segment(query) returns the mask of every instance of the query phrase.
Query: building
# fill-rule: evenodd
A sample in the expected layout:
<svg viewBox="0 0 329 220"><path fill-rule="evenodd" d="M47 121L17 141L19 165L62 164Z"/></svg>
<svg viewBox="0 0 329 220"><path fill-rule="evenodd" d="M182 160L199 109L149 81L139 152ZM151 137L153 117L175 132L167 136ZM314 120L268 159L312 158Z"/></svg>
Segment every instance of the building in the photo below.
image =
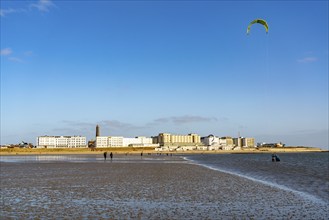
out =
<svg viewBox="0 0 329 220"><path fill-rule="evenodd" d="M155 147L160 146L157 144L153 144L152 139L153 138L141 137L130 138L126 138L119 136L118 137L112 136L99 136L101 137L96 137L96 146L97 148L116 147L129 147L127 146L136 147Z"/></svg>
<svg viewBox="0 0 329 220"><path fill-rule="evenodd" d="M219 140L220 146L221 146L223 150L232 150L234 147L233 138L231 137L221 137Z"/></svg>
<svg viewBox="0 0 329 220"><path fill-rule="evenodd" d="M196 134L180 135L174 135L167 133L161 133L156 137L158 138L153 137L152 139L157 141L156 144L158 144L161 146L170 146L174 145L178 146L187 145L185 146L192 145L198 145L202 144L200 136Z"/></svg>
<svg viewBox="0 0 329 220"><path fill-rule="evenodd" d="M131 138L124 138L123 141L123 145L126 146L153 146L153 140L154 139L141 136L137 136L139 137Z"/></svg>
<svg viewBox="0 0 329 220"><path fill-rule="evenodd" d="M123 142L124 144L124 138L120 136L118 137L112 137L114 136L108 138L108 147L122 147L124 146Z"/></svg>
<svg viewBox="0 0 329 220"><path fill-rule="evenodd" d="M206 146L218 146L220 145L219 141L219 137L217 137L211 134L212 135L206 136L208 137L203 137L201 138L201 142Z"/></svg>
<svg viewBox="0 0 329 220"><path fill-rule="evenodd" d="M37 136L36 146L39 148L76 148L87 147L86 141L86 137L78 136L39 136L38 138Z"/></svg>
<svg viewBox="0 0 329 220"><path fill-rule="evenodd" d="M237 137L239 138L233 138L233 145L236 147L240 147L241 149L242 145L242 137Z"/></svg>
<svg viewBox="0 0 329 220"><path fill-rule="evenodd" d="M285 147L285 144L284 144L280 142L278 143L257 143L257 147L270 148Z"/></svg>
<svg viewBox="0 0 329 220"><path fill-rule="evenodd" d="M95 143L95 147L99 148L103 148L108 147L109 143L108 142L108 138L110 137L97 136L96 139Z"/></svg>
<svg viewBox="0 0 329 220"><path fill-rule="evenodd" d="M233 138L231 137L221 137L219 140L220 145L227 146L232 146L234 145Z"/></svg>
<svg viewBox="0 0 329 220"><path fill-rule="evenodd" d="M242 147L249 148L254 148L255 146L255 139L253 138L242 138Z"/></svg>
<svg viewBox="0 0 329 220"><path fill-rule="evenodd" d="M99 125L96 125L96 137L100 136L100 130Z"/></svg>

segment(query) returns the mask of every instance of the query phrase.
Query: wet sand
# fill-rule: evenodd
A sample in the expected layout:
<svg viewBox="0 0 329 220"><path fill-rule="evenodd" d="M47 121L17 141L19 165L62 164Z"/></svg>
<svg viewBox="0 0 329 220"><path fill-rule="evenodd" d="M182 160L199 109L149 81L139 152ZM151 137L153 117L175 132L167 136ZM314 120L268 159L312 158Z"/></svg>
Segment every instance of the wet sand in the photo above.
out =
<svg viewBox="0 0 329 220"><path fill-rule="evenodd" d="M137 160L123 162L115 161L80 163L82 162L1 163L1 212L1 219L53 218L118 219L327 219L329 216L327 207L304 199L294 193L282 190L236 176L212 170L177 159L160 161L156 160L141 160Z"/></svg>

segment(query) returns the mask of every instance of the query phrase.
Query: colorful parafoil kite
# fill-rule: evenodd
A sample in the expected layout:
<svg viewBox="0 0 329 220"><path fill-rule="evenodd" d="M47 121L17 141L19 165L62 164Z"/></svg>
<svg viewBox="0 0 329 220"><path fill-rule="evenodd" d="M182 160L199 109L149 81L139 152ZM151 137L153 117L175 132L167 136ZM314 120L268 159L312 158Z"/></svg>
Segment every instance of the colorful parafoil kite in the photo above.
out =
<svg viewBox="0 0 329 220"><path fill-rule="evenodd" d="M250 23L248 26L247 30L247 34L249 34L251 27L253 24L258 23L264 26L267 34L268 32L268 25L266 21L262 19L256 19L251 22Z"/></svg>

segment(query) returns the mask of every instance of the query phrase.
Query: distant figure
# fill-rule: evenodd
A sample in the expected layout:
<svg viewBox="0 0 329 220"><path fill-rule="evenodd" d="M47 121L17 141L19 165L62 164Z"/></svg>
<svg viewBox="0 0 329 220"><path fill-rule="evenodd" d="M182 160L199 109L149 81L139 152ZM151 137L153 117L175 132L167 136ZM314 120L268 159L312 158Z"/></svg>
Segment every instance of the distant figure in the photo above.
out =
<svg viewBox="0 0 329 220"><path fill-rule="evenodd" d="M278 156L276 154L275 157L276 162L279 162L280 160Z"/></svg>
<svg viewBox="0 0 329 220"><path fill-rule="evenodd" d="M143 152L141 152L141 159L143 156Z"/></svg>
<svg viewBox="0 0 329 220"><path fill-rule="evenodd" d="M103 153L104 159L105 161L107 157L107 152L105 152Z"/></svg>
<svg viewBox="0 0 329 220"><path fill-rule="evenodd" d="M278 156L274 154L272 154L272 162L279 162L280 160Z"/></svg>
<svg viewBox="0 0 329 220"><path fill-rule="evenodd" d="M111 161L112 161L113 155L112 151L110 154Z"/></svg>

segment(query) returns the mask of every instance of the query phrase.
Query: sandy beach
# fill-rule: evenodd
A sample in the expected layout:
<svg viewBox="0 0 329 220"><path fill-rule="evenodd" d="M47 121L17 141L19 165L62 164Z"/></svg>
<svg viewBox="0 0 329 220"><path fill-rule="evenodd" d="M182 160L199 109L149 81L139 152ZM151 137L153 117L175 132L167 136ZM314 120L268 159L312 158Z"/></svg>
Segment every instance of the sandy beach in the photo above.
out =
<svg viewBox="0 0 329 220"><path fill-rule="evenodd" d="M1 219L50 218L71 218L106 219L327 219L329 216L327 207L305 200L294 193L282 190L233 175L223 173L190 163L177 156L167 157L163 160L150 156L143 160L138 157L130 161L115 160L83 163L79 162L7 163L1 163Z"/></svg>
<svg viewBox="0 0 329 220"><path fill-rule="evenodd" d="M274 148L258 148L260 149L252 148L246 148L242 150L214 150L210 151L204 150L175 151L155 151L154 148L146 147L142 148L124 147L116 147L112 148L96 148L94 151L89 148L50 148L46 149L42 148L6 148L0 149L0 155L38 155L51 154L56 155L65 154L100 154L105 151L109 152L113 152L117 154L139 154L142 152L146 154L150 153L153 154L159 153L168 154L166 153L175 154L221 154L244 153L285 153L308 152L326 152L329 150L323 150L319 148L305 147L296 147Z"/></svg>

